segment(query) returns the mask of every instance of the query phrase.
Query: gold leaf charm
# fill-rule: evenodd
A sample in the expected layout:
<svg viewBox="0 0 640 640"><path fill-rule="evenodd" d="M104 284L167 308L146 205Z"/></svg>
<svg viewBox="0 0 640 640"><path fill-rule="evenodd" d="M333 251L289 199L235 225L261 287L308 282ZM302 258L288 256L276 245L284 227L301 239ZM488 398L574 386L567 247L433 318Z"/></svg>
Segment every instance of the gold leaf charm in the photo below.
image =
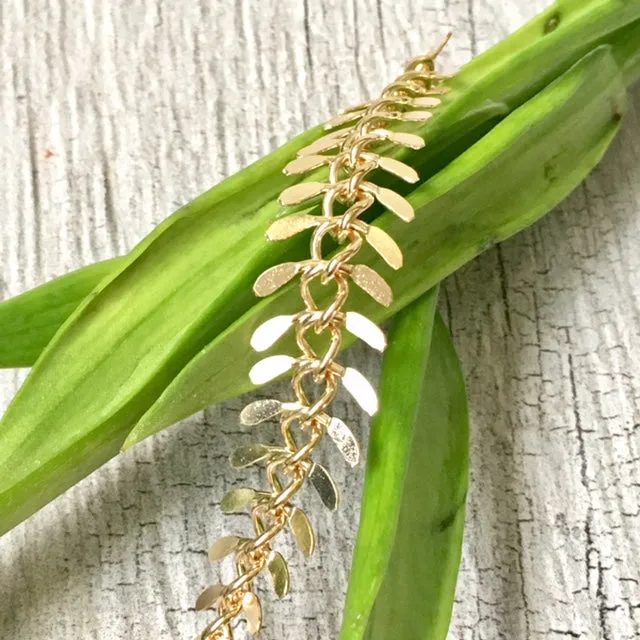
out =
<svg viewBox="0 0 640 640"><path fill-rule="evenodd" d="M253 349L258 352L262 352L268 349L291 327L296 316L294 315L277 316L265 322L256 329L252 336L250 343Z"/></svg>
<svg viewBox="0 0 640 640"><path fill-rule="evenodd" d="M293 507L290 515L289 525L293 533L298 547L306 557L310 557L315 552L315 536L310 522L306 514L297 507Z"/></svg>
<svg viewBox="0 0 640 640"><path fill-rule="evenodd" d="M297 175L306 173L331 163L333 160L333 156L315 155L303 155L288 163L283 170L284 175Z"/></svg>
<svg viewBox="0 0 640 640"><path fill-rule="evenodd" d="M412 104L419 107L434 108L440 105L442 101L436 97L427 96L425 97L417 97L411 99Z"/></svg>
<svg viewBox="0 0 640 640"><path fill-rule="evenodd" d="M209 587L202 592L198 598L195 607L196 611L200 611L217 607L217 604L221 598L227 593L227 587L221 584L217 584Z"/></svg>
<svg viewBox="0 0 640 640"><path fill-rule="evenodd" d="M344 125L354 121L360 119L366 109L366 105L360 107L345 111L325 124L324 126L327 131Z"/></svg>
<svg viewBox="0 0 640 640"><path fill-rule="evenodd" d="M352 467L358 466L360 458L360 449L357 440L352 432L343 421L338 418L332 417L327 427L327 432L346 461Z"/></svg>
<svg viewBox="0 0 640 640"><path fill-rule="evenodd" d="M314 464L309 475L309 479L325 506L331 511L338 510L339 500L338 489L333 479L328 471L321 464L315 463Z"/></svg>
<svg viewBox="0 0 640 640"><path fill-rule="evenodd" d="M419 175L415 169L404 163L393 158L382 156L377 160L378 167L400 178L409 183L413 184L419 181Z"/></svg>
<svg viewBox="0 0 640 640"><path fill-rule="evenodd" d="M276 355L265 358L254 365L250 371L249 375L251 380L254 385L260 385L268 382L287 372L292 368L296 361L293 357L282 355Z"/></svg>
<svg viewBox="0 0 640 640"><path fill-rule="evenodd" d="M256 497L257 492L253 489L249 488L238 488L230 491L224 496L220 504L221 511L226 514L241 512L252 505Z"/></svg>
<svg viewBox="0 0 640 640"><path fill-rule="evenodd" d="M365 412L372 416L376 414L378 410L378 399L375 391L371 384L360 372L353 368L347 367L343 376L342 381L345 387L358 403Z"/></svg>
<svg viewBox="0 0 640 640"><path fill-rule="evenodd" d="M209 549L208 556L212 562L220 561L233 553L247 540L236 536L228 536L220 539Z"/></svg>
<svg viewBox="0 0 640 640"><path fill-rule="evenodd" d="M279 201L282 206L295 206L317 197L327 190L328 186L326 183L316 182L302 182L286 189L280 195Z"/></svg>
<svg viewBox="0 0 640 640"><path fill-rule="evenodd" d="M389 266L396 270L400 269L403 264L403 255L397 243L384 231L378 227L374 226L370 226L367 231L365 238L370 246L382 257Z"/></svg>
<svg viewBox="0 0 640 640"><path fill-rule="evenodd" d="M351 275L352 280L375 300L379 303L386 307L392 306L393 298L393 294L390 287L383 278L372 269L366 265L362 264L354 265Z"/></svg>
<svg viewBox="0 0 640 640"><path fill-rule="evenodd" d="M266 233L267 238L272 241L283 240L287 239L322 223L322 218L306 214L293 214L275 221L269 228Z"/></svg>
<svg viewBox="0 0 640 640"><path fill-rule="evenodd" d="M425 145L424 139L417 135L404 132L395 132L384 129L377 129L371 133L382 140L387 140L392 143L418 150L422 149Z"/></svg>
<svg viewBox="0 0 640 640"><path fill-rule="evenodd" d="M255 293L258 297L265 297L270 295L294 278L298 273L301 267L300 263L292 262L287 262L270 268L260 275L256 281L253 288Z"/></svg>
<svg viewBox="0 0 640 640"><path fill-rule="evenodd" d="M245 468L264 461L270 458L276 452L280 449L259 443L250 443L252 444L242 445L236 449L230 457L230 462L231 466L237 469Z"/></svg>
<svg viewBox="0 0 640 640"><path fill-rule="evenodd" d="M262 607L260 601L255 594L248 590L243 597L242 602L242 607L247 623L248 630L252 635L256 635L260 630L262 626Z"/></svg>
<svg viewBox="0 0 640 640"><path fill-rule="evenodd" d="M401 119L407 122L423 122L428 120L433 117L433 113L428 111L420 111L417 110L413 111L406 111L402 113L402 117Z"/></svg>
<svg viewBox="0 0 640 640"><path fill-rule="evenodd" d="M405 222L411 222L415 217L415 212L411 204L402 196L390 189L380 187L371 183L365 183L362 188L376 197L378 201Z"/></svg>
<svg viewBox="0 0 640 640"><path fill-rule="evenodd" d="M255 401L246 406L242 411L240 415L240 420L243 425L248 426L254 426L278 416L281 412L283 403L275 399L264 399Z"/></svg>
<svg viewBox="0 0 640 640"><path fill-rule="evenodd" d="M381 352L386 348L386 338L384 332L373 322L363 315L356 312L347 312L345 320L345 328L351 333L362 340L373 348Z"/></svg>
<svg viewBox="0 0 640 640"><path fill-rule="evenodd" d="M334 131L315 141L298 152L297 156L317 155L341 146L343 140L349 135L350 131L347 129L341 129L343 130Z"/></svg>
<svg viewBox="0 0 640 640"><path fill-rule="evenodd" d="M281 599L287 596L290 590L290 575L287 563L283 556L279 552L272 551L269 557L268 566L269 571L272 577L275 593Z"/></svg>

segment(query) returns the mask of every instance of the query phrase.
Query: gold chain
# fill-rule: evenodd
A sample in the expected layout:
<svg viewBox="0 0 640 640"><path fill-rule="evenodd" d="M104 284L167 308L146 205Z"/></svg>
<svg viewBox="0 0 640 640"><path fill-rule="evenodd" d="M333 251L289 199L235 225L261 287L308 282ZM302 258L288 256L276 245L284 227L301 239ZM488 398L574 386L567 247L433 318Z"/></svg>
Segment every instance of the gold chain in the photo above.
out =
<svg viewBox="0 0 640 640"><path fill-rule="evenodd" d="M289 592L289 569L282 555L273 549L274 540L287 526L293 532L297 545L307 557L315 551L315 536L307 515L291 502L308 479L331 511L338 507L338 491L328 471L310 457L327 432L352 467L359 462L359 445L347 425L327 413L341 382L366 412L372 415L377 411L377 397L371 385L359 372L336 362L345 329L382 352L386 337L376 325L360 314L344 311L350 280L386 307L392 303L392 291L383 278L366 265L351 263L366 240L394 270L402 267L402 253L393 239L382 230L367 224L359 218L377 201L409 223L415 215L411 204L397 193L368 181L370 173L379 168L413 184L420 178L413 168L393 158L381 156L373 150L385 141L419 150L425 143L420 136L387 128L392 122L421 122L430 118L446 89L441 82L448 77L435 71L435 61L449 40L450 34L435 51L411 61L401 76L388 86L377 100L349 109L326 125L330 133L299 152L298 157L283 169L287 175L301 174L328 166L328 182L302 182L285 190L280 197L282 206L297 206L322 196L322 216L297 213L275 221L266 233L269 240L284 240L313 227L310 260L280 264L264 272L253 285L256 296L268 296L298 275L304 312L270 319L256 330L250 343L256 351L265 351L293 326L301 355L297 358L281 355L264 358L249 373L254 384L263 384L291 370L294 401L259 400L248 405L241 414L243 424L252 426L278 417L284 442L282 447L252 444L238 448L231 457L231 463L238 469L265 462L270 490L234 489L223 498L220 508L228 513L251 509L255 538L224 537L208 551L213 562L234 555L237 577L230 585L212 585L199 596L196 609L216 608L218 616L201 634L201 640L232 640L232 621L243 615L250 633L257 634L262 627L262 605L253 588L253 580L266 569L271 573L276 594L282 598ZM334 300L325 309L318 306L311 288L333 285L336 290ZM331 258L323 258L323 240L328 236L340 247ZM326 335L324 353L318 353L309 337ZM305 437L301 446L296 437Z"/></svg>

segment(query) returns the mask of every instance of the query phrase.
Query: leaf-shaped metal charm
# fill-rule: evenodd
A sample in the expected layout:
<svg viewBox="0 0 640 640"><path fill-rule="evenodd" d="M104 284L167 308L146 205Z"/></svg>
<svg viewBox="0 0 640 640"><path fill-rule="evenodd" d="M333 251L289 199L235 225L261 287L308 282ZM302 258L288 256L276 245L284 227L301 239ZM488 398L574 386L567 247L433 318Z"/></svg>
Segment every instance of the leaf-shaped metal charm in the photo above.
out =
<svg viewBox="0 0 640 640"><path fill-rule="evenodd" d="M242 411L240 415L240 420L243 425L248 426L254 426L271 419L279 415L282 409L282 402L275 399L264 399L255 401L246 406Z"/></svg>
<svg viewBox="0 0 640 640"><path fill-rule="evenodd" d="M378 167L402 179L407 182L412 184L419 181L419 175L417 171L405 163L390 157L381 156L377 162Z"/></svg>
<svg viewBox="0 0 640 640"><path fill-rule="evenodd" d="M326 130L330 130L332 129L354 121L360 118L363 114L367 107L363 108L358 108L344 112L339 115L324 125Z"/></svg>
<svg viewBox="0 0 640 640"><path fill-rule="evenodd" d="M253 349L258 352L263 352L272 346L292 325L296 315L281 315L270 319L265 322L256 329L252 336L250 343Z"/></svg>
<svg viewBox="0 0 640 640"><path fill-rule="evenodd" d="M201 611L212 608L215 608L220 598L224 596L227 590L226 585L217 584L209 587L201 593L196 602L195 608L197 611Z"/></svg>
<svg viewBox="0 0 640 640"><path fill-rule="evenodd" d="M393 294L390 287L383 278L372 269L366 265L362 264L354 265L351 275L352 280L375 300L384 306L389 307L393 301Z"/></svg>
<svg viewBox="0 0 640 640"><path fill-rule="evenodd" d="M358 111L363 111L367 109L372 103L372 101L367 101L359 104L341 108L339 109L338 114L344 114L353 112Z"/></svg>
<svg viewBox="0 0 640 640"><path fill-rule="evenodd" d="M353 368L347 367L343 376L342 381L345 387L358 403L365 412L372 416L378 411L378 400L376 392L371 384L360 372Z"/></svg>
<svg viewBox="0 0 640 640"><path fill-rule="evenodd" d="M363 189L373 194L378 200L382 204L404 221L411 222L415 217L415 212L411 204L402 196L391 189L380 187L371 183L366 183L363 187Z"/></svg>
<svg viewBox="0 0 640 640"><path fill-rule="evenodd" d="M431 96L423 96L410 99L411 103L417 107L434 108L440 105L442 101L439 98Z"/></svg>
<svg viewBox="0 0 640 640"><path fill-rule="evenodd" d="M268 564L268 569L272 577L275 591L277 596L281 599L288 595L290 588L290 574L287 563L283 556L278 552L272 551L269 557Z"/></svg>
<svg viewBox="0 0 640 640"><path fill-rule="evenodd" d="M298 152L297 156L317 155L336 148L339 147L350 132L350 129L341 129L343 130L334 131L315 141Z"/></svg>
<svg viewBox="0 0 640 640"><path fill-rule="evenodd" d="M401 268L403 264L403 256L400 248L390 235L378 227L374 226L369 226L365 237L369 245L373 247L389 266L396 270Z"/></svg>
<svg viewBox="0 0 640 640"><path fill-rule="evenodd" d="M255 635L260 631L262 625L262 620L263 616L261 603L257 596L252 591L247 591L244 595L242 601L242 607L247 623L247 627L250 634Z"/></svg>
<svg viewBox="0 0 640 640"><path fill-rule="evenodd" d="M234 468L239 469L245 468L266 460L271 457L272 454L279 449L259 443L250 443L239 447L230 455L230 463Z"/></svg>
<svg viewBox="0 0 640 640"><path fill-rule="evenodd" d="M385 129L376 129L371 133L382 140L387 140L395 144L396 144L417 150L422 149L425 145L425 140L418 135L404 132L396 132Z"/></svg>
<svg viewBox="0 0 640 640"><path fill-rule="evenodd" d="M258 297L264 297L272 294L295 277L301 268L301 264L294 262L286 262L268 269L260 275L254 284L253 290Z"/></svg>
<svg viewBox="0 0 640 640"><path fill-rule="evenodd" d="M358 466L360 458L360 449L357 440L352 432L343 421L338 418L332 417L327 427L327 432L346 461L352 467Z"/></svg>
<svg viewBox="0 0 640 640"><path fill-rule="evenodd" d="M339 503L339 499L338 490L335 482L328 471L321 465L315 462L309 475L309 479L324 504L329 510L333 511L337 510Z"/></svg>
<svg viewBox="0 0 640 640"><path fill-rule="evenodd" d="M306 557L310 557L315 552L315 536L310 522L306 514L301 510L295 507L292 510L289 522L289 525L294 535L298 547Z"/></svg>
<svg viewBox="0 0 640 640"><path fill-rule="evenodd" d="M305 214L288 215L273 222L265 234L267 238L272 241L284 240L294 236L312 227L317 226L323 222L322 217Z"/></svg>
<svg viewBox="0 0 640 640"><path fill-rule="evenodd" d="M274 355L266 358L260 361L253 366L249 374L252 383L256 385L264 384L285 373L290 370L295 362L295 358L285 355Z"/></svg>
<svg viewBox="0 0 640 640"><path fill-rule="evenodd" d="M235 552L246 539L235 536L228 536L220 539L209 548L208 555L209 559L214 562L225 558Z"/></svg>
<svg viewBox="0 0 640 640"><path fill-rule="evenodd" d="M355 336L359 338L373 348L381 352L386 348L386 338L384 332L374 323L362 314L350 311L346 313L345 320L345 326L347 330Z"/></svg>
<svg viewBox="0 0 640 640"><path fill-rule="evenodd" d="M334 157L332 156L318 155L305 155L299 157L287 164L283 170L284 175L296 175L303 174L328 164L333 161Z"/></svg>
<svg viewBox="0 0 640 640"><path fill-rule="evenodd" d="M409 122L423 122L428 120L432 118L434 114L429 111L422 111L417 110L413 111L409 111L403 112L402 117L403 120Z"/></svg>
<svg viewBox="0 0 640 640"><path fill-rule="evenodd" d="M318 182L302 182L286 189L280 194L279 201L282 206L295 206L320 195L330 186L326 183Z"/></svg>
<svg viewBox="0 0 640 640"><path fill-rule="evenodd" d="M249 488L238 488L230 491L223 497L220 506L222 512L227 514L240 512L252 505L256 497L256 490Z"/></svg>

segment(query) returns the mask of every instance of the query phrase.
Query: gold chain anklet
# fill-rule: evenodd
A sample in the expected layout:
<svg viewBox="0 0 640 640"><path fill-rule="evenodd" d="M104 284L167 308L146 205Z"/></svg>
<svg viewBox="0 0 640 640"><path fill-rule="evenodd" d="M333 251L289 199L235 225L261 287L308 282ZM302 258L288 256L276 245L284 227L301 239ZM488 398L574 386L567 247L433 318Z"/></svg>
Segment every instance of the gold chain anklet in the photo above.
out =
<svg viewBox="0 0 640 640"><path fill-rule="evenodd" d="M299 275L300 293L306 309L297 314L277 316L261 325L252 335L251 346L259 353L269 348L292 327L301 356L274 355L261 360L249 371L253 384L263 384L291 370L294 400L287 402L271 399L254 401L241 412L241 422L249 427L278 417L284 443L279 447L257 444L242 446L231 455L231 464L238 469L259 463L265 464L270 490L264 491L243 488L230 491L221 501L222 512L231 513L250 509L255 533L254 538L231 536L220 539L208 552L212 562L234 555L237 576L231 584L210 586L198 597L197 610L214 608L219 616L202 631L201 640L232 640L232 622L243 616L250 634L259 633L263 622L262 604L254 589L254 580L266 569L271 575L276 595L281 598L289 593L290 579L287 561L273 546L278 535L288 527L305 557L314 554L315 536L307 515L291 502L308 479L330 511L338 508L338 490L328 471L310 457L327 432L349 465L357 466L360 454L357 440L343 421L327 413L341 383L367 414L374 415L379 402L372 386L356 369L341 366L336 360L342 345L344 329L381 352L387 344L383 332L365 316L345 309L351 280L383 306L392 305L392 290L383 278L367 265L352 263L365 241L394 269L400 269L403 259L400 248L386 232L359 219L376 201L408 223L415 217L411 204L398 193L367 180L371 172L380 169L413 184L420 179L416 171L404 162L375 153L383 142L418 150L426 144L421 136L388 128L394 122L423 122L429 119L447 89L441 83L450 76L435 72L435 61L451 37L450 33L439 48L410 62L401 76L383 90L381 98L347 110L326 125L331 132L299 152L298 157L284 168L286 175L302 174L328 166L328 179L324 182L301 182L281 192L280 204L292 208L322 196L322 215L293 214L275 221L266 232L268 240L285 240L313 227L310 259L300 262L288 262L270 268L258 278L253 288L258 297L268 296ZM336 296L326 309L317 306L311 286L335 285ZM324 353L317 353L309 340L310 336L325 334L328 344ZM329 236L339 248L331 258L323 257L323 239ZM300 446L296 438L305 437Z"/></svg>

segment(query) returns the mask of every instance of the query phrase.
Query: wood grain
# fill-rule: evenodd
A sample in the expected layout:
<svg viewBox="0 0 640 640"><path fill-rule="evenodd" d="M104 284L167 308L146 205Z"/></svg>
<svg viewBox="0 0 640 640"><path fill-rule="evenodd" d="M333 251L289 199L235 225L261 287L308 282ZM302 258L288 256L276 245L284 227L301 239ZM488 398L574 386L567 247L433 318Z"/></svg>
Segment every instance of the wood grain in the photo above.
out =
<svg viewBox="0 0 640 640"><path fill-rule="evenodd" d="M185 2L150 0L32 2L9 0L0 4L0 136L1 260L0 297L6 298L83 264L127 251L173 209L341 107L376 93L408 57L427 49L449 28L457 33L445 62L453 69L504 37L549 3L544 0L229 0ZM467 374L472 415L472 484L464 559L450 638L457 640L536 639L629 640L640 637L640 341L640 93L636 89L624 131L600 167L572 197L545 220L461 269L444 286L443 305ZM0 540L0 630L6 639L170 640L193 637L207 618L192 609L199 590L219 577L203 552L218 535L242 530L245 520L220 516L216 505L226 489L259 480L252 472L234 473L225 462L228 452L245 437L237 416L246 400L238 399L213 408L156 437L104 467ZM313 497L321 550L311 562L303 562L289 543L295 594L284 602L268 602L266 638L325 639L337 636L357 522L363 469L349 472L328 447L325 454L347 499L337 516L325 515ZM360 412L342 396L337 409L365 440L368 427ZM23 379L24 371L0 374L0 406L5 407ZM362 348L348 357L375 379L380 361Z"/></svg>

